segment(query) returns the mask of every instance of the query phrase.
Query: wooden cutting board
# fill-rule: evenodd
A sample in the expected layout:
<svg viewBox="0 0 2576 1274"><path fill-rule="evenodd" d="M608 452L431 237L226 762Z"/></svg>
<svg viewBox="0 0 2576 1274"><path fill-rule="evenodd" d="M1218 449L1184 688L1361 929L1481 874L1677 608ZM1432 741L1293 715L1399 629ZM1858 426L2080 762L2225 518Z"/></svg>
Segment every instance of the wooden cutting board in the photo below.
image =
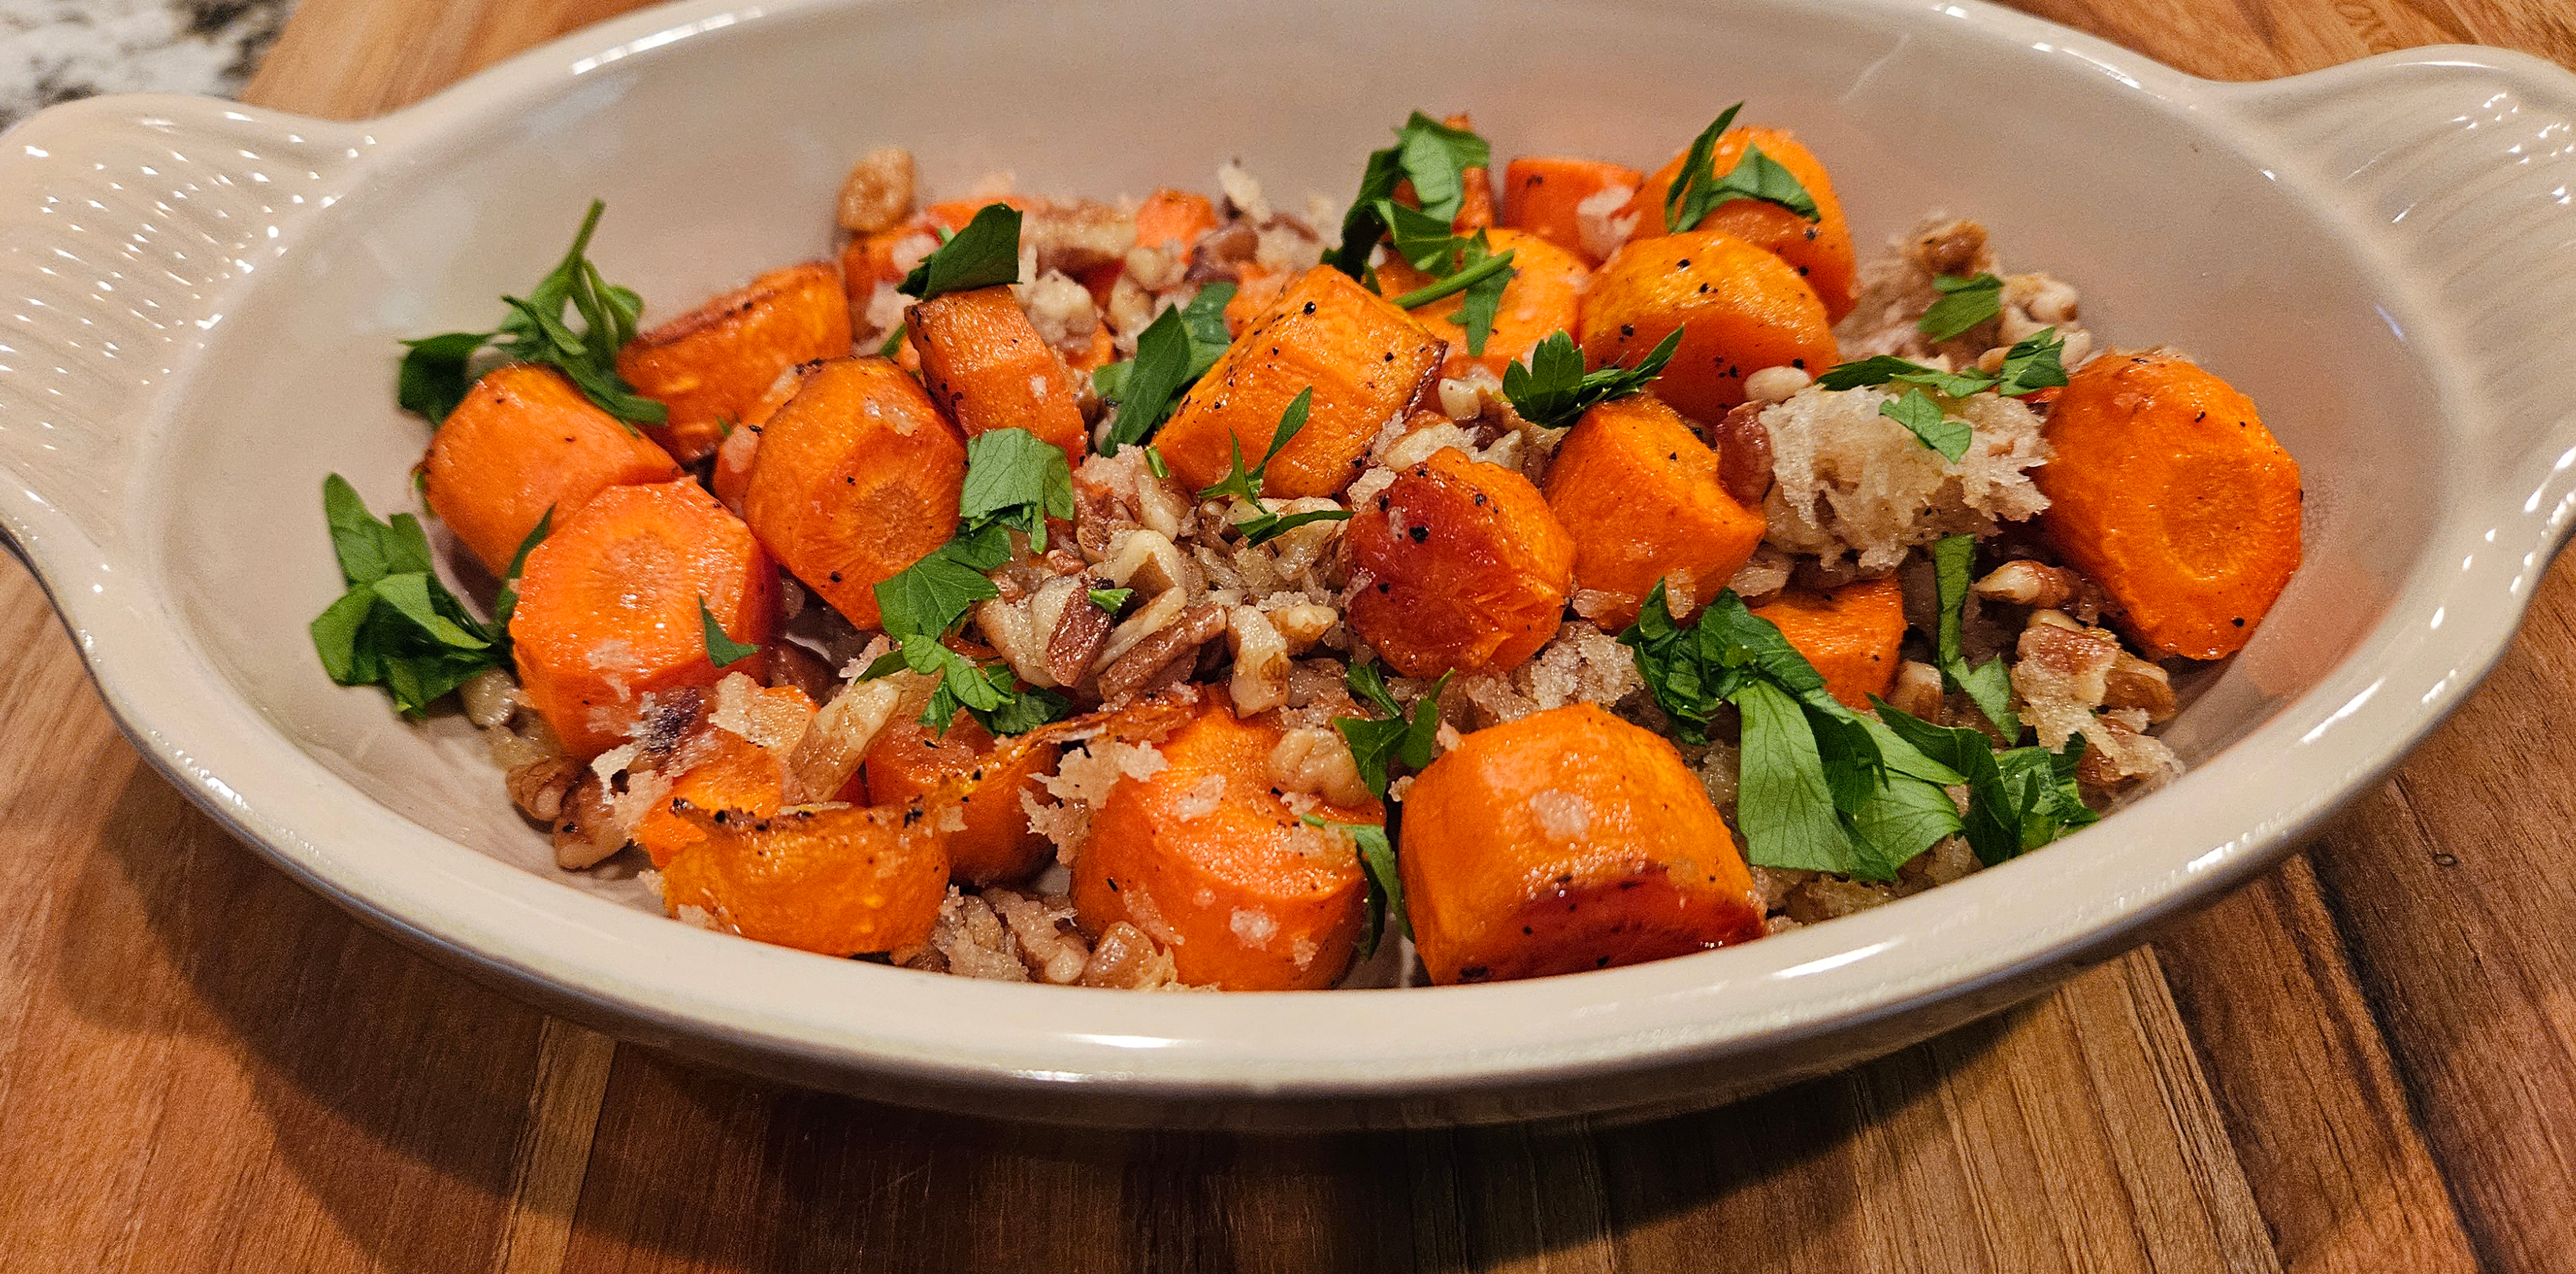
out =
<svg viewBox="0 0 2576 1274"><path fill-rule="evenodd" d="M0 569L0 1000L0 1266L37 1270L1433 1269L1610 1270L2557 1271L2576 1259L2576 742L2554 727L2576 682L2576 567L2549 576L2524 637L2491 683L2399 773L2280 872L2038 1003L1847 1073L1715 1112L1638 1127L1546 1136L1512 1129L1284 1141L1042 1132L924 1115L709 1073L547 1018L397 948L258 862L141 763L108 722L69 645L24 571ZM2032 0L2024 6L2205 75L2255 79L2429 41L2487 41L2576 62L2576 4L2523 0ZM342 118L381 113L544 38L633 6L620 0L306 0L248 94L267 106Z"/></svg>

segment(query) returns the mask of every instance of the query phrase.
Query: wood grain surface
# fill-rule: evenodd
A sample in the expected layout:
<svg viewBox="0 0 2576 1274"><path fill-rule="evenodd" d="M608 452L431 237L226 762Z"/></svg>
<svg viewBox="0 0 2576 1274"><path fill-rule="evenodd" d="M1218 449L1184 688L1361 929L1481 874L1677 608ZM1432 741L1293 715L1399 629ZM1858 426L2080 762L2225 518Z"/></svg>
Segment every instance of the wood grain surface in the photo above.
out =
<svg viewBox="0 0 2576 1274"><path fill-rule="evenodd" d="M909 1112L707 1072L548 1018L398 948L261 864L142 764L110 724L32 580L0 568L0 961L0 1268L36 1270L1219 1270L2566 1271L2576 1259L2576 749L2554 726L2576 681L2576 566L2549 575L2523 637L2491 682L2417 756L2282 870L2042 1001L1852 1071L1718 1111L1636 1127L1553 1134L1507 1129L1295 1140L1049 1132ZM2258 79L2435 40L2496 42L2576 64L2576 4L2523 0L2031 0L2023 6L2205 75ZM248 93L266 106L342 118L380 113L546 37L634 6L621 0L306 0Z"/></svg>

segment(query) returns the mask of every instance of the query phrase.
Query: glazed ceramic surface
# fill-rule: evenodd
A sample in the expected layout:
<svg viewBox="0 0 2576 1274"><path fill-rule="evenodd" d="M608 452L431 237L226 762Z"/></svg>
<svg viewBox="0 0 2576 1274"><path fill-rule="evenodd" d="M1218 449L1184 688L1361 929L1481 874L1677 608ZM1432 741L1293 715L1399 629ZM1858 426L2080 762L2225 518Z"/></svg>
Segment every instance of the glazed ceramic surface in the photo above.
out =
<svg viewBox="0 0 2576 1274"><path fill-rule="evenodd" d="M376 923L575 1017L692 1054L879 1097L1027 1118L1083 1122L1324 1126L1653 1111L1708 1104L1876 1054L2036 992L2273 862L2457 704L2507 642L2576 499L2576 421L2560 370L2576 350L2576 80L2540 61L2485 49L2426 49L2262 86L2205 83L2052 25L1981 5L1875 0L1433 0L1410 4L723 0L658 8L576 34L385 120L328 124L188 98L112 97L48 111L0 140L0 528L44 578L119 720L170 777L288 871ZM2192 773L2072 840L1928 894L1740 948L1621 970L1512 985L1245 996L1140 995L940 978L758 945L666 921L633 880L559 874L462 722L400 723L379 692L328 683L304 626L340 589L318 506L323 475L346 474L378 510L404 508L426 429L391 405L395 337L480 325L551 264L590 197L610 206L593 255L667 314L768 267L828 250L832 196L850 159L880 143L911 147L933 193L1009 168L1024 190L1110 196L1209 180L1238 155L1292 208L1310 188L1346 197L1362 157L1412 107L1471 110L1500 153L1592 153L1649 167L1738 98L1752 118L1789 125L1831 163L1857 233L1872 245L1936 208L1984 219L2010 263L2075 280L2098 334L2189 349L2254 397L2307 476L2307 563L2259 635L2168 731Z"/></svg>

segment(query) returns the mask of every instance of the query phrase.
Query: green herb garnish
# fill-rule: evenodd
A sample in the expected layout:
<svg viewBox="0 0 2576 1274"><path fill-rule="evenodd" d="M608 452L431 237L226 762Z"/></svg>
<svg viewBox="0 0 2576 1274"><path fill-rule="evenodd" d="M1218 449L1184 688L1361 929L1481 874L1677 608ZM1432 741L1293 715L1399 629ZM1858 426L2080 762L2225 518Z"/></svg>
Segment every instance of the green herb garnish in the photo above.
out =
<svg viewBox="0 0 2576 1274"><path fill-rule="evenodd" d="M1339 247L1324 254L1324 263L1366 283L1371 253L1390 228L1381 204L1392 201L1401 182L1411 180L1422 213L1444 223L1453 222L1464 202L1466 168L1490 168L1490 146L1473 131L1452 128L1417 111L1397 131L1397 145L1369 154L1359 189L1345 217Z"/></svg>
<svg viewBox="0 0 2576 1274"><path fill-rule="evenodd" d="M1019 282L1021 212L1007 205L995 202L979 209L966 225L929 254L897 285L897 291L925 301L948 293Z"/></svg>
<svg viewBox="0 0 2576 1274"><path fill-rule="evenodd" d="M719 669L728 667L759 652L759 646L732 641L710 610L703 594L698 597L698 607L701 614L703 638L710 662Z"/></svg>
<svg viewBox="0 0 2576 1274"><path fill-rule="evenodd" d="M1201 287L1186 306L1165 309L1140 333L1135 357L1101 367L1092 374L1097 396L1117 406L1111 432L1102 447L1103 454L1114 455L1119 446L1141 442L1172 413L1181 394L1212 367L1230 343L1223 312L1238 290L1235 283L1215 281ZM1159 478L1169 476L1158 453L1148 450L1148 464Z"/></svg>
<svg viewBox="0 0 2576 1274"><path fill-rule="evenodd" d="M1395 845L1386 826L1326 820L1309 813L1299 817L1308 826L1339 831L1351 838L1367 882L1367 920L1358 943L1358 955L1364 959L1374 954L1390 916L1408 939L1412 935Z"/></svg>
<svg viewBox="0 0 2576 1274"><path fill-rule="evenodd" d="M1821 218L1817 203L1796 176L1757 147L1749 144L1735 166L1722 177L1714 172L1714 151L1742 106L1740 102L1725 111L1694 139L1684 158L1681 174L1664 195L1667 233L1681 233L1697 228L1715 208L1739 199L1752 199L1773 203L1813 222Z"/></svg>
<svg viewBox="0 0 2576 1274"><path fill-rule="evenodd" d="M668 419L665 404L637 394L616 368L617 351L635 338L644 304L634 291L606 283L585 252L604 210L604 203L594 200L567 254L526 298L503 296L511 311L489 332L453 332L401 342L408 348L397 375L397 403L440 424L463 401L475 380L469 364L487 344L513 362L539 363L557 369L597 406L623 422L658 424ZM563 315L568 305L581 320L584 330L574 333Z"/></svg>
<svg viewBox="0 0 2576 1274"><path fill-rule="evenodd" d="M1936 640L1936 658L1946 687L1965 692L2008 743L2019 741L2022 726L2011 706L2012 691L2007 668L1999 655L1972 669L1963 654L1964 610L1971 586L1975 537L1966 533L1943 538L1933 545L1939 612Z"/></svg>
<svg viewBox="0 0 2576 1274"><path fill-rule="evenodd" d="M1503 373L1503 391L1517 413L1530 423L1553 428L1569 428L1594 406L1643 391L1662 372L1677 348L1683 329L1677 329L1658 342L1632 369L1615 365L1586 373L1583 356L1569 335L1561 330L1540 340L1525 363L1514 362Z"/></svg>
<svg viewBox="0 0 2576 1274"><path fill-rule="evenodd" d="M1097 607L1113 616L1118 615L1132 595L1133 590L1129 588L1088 589L1089 600Z"/></svg>
<svg viewBox="0 0 2576 1274"><path fill-rule="evenodd" d="M1265 543L1294 528L1315 522L1348 520L1353 513L1342 509L1326 509L1283 515L1272 511L1258 494L1269 462L1306 426L1311 406L1312 386L1302 390L1283 411L1270 445L1259 463L1246 469L1238 439L1229 438L1231 461L1228 476L1198 493L1202 501L1233 496L1253 505L1254 515L1233 525L1251 547Z"/></svg>
<svg viewBox="0 0 2576 1274"><path fill-rule="evenodd" d="M1044 553L1046 546L1046 517L1071 518L1074 512L1069 461L1063 450L1022 428L990 430L967 441L968 466L960 497L960 513L966 524L978 528L997 525L1019 530L1029 537L1032 552Z"/></svg>
<svg viewBox="0 0 2576 1274"><path fill-rule="evenodd" d="M417 518L407 512L379 522L345 479L334 473L323 483L324 510L347 591L310 624L310 634L326 671L338 685L384 685L400 711L417 718L429 705L475 675L503 662L497 644L506 637L506 618L489 625L479 622L436 578L426 537Z"/></svg>
<svg viewBox="0 0 2576 1274"><path fill-rule="evenodd" d="M1973 428L1966 422L1948 417L1940 406L1920 389L1907 389L1903 396L1880 403L1879 414L1895 420L1912 432L1923 444L1954 464L1964 456L1973 439Z"/></svg>
<svg viewBox="0 0 2576 1274"><path fill-rule="evenodd" d="M1387 690L1379 670L1372 664L1354 663L1346 673L1346 683L1357 700L1383 715L1379 718L1335 717L1334 724L1349 746L1361 779L1383 801L1396 763L1416 771L1429 764L1439 722L1438 701L1451 675L1444 673L1409 716Z"/></svg>
<svg viewBox="0 0 2576 1274"><path fill-rule="evenodd" d="M2075 774L2086 748L2082 734L2070 736L2064 749L2056 754L2036 745L1995 752L1987 735L1970 727L1936 727L1881 702L1876 708L1887 729L1923 753L1960 772L1971 796L1962 830L1982 864L1992 866L2049 843L2098 820L2101 816L2083 803Z"/></svg>
<svg viewBox="0 0 2576 1274"><path fill-rule="evenodd" d="M1836 872L1864 880L1891 880L1900 866L1961 827L1959 815L1942 788L1963 781L1960 773L1832 698L1822 677L1770 622L1752 614L1731 590L1722 590L1689 629L1674 622L1660 582L1620 643L1631 646L1639 672L1683 743L1702 744L1721 704L1733 704L1741 716L1739 824L1748 839L1750 862L1760 866Z"/></svg>
<svg viewBox="0 0 2576 1274"><path fill-rule="evenodd" d="M1944 275L1936 277L1933 284L1941 295L1917 322L1917 329L1934 340L1953 339L2000 313L2002 280L1990 273L1982 273L1966 277Z"/></svg>
<svg viewBox="0 0 2576 1274"><path fill-rule="evenodd" d="M1999 376L1977 371L1948 373L1889 354L1834 366L1816 378L1819 388L1836 391L1881 384L1903 384L1923 387L1956 399L1991 390L2005 396L2017 396L2068 383L2061 359L2064 343L2052 327L2036 332L2010 347Z"/></svg>

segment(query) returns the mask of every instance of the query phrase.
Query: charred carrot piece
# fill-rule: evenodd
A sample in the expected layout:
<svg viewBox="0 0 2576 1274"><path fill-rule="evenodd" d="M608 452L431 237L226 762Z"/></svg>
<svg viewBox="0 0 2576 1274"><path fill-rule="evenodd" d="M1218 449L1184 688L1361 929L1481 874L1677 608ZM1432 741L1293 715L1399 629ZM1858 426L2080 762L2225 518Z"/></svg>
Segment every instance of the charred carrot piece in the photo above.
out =
<svg viewBox="0 0 2576 1274"><path fill-rule="evenodd" d="M664 870L664 904L673 916L700 915L713 926L756 940L836 956L889 951L927 941L948 888L949 866L938 821L917 807L815 807L763 818L702 811L693 806L674 807L704 838L680 850Z"/></svg>
<svg viewBox="0 0 2576 1274"><path fill-rule="evenodd" d="M964 445L917 382L884 358L835 359L812 370L796 393L766 422L743 502L745 522L782 564L855 624L872 629L880 620L873 588L942 545L955 530L965 467Z"/></svg>
<svg viewBox="0 0 2576 1274"><path fill-rule="evenodd" d="M618 353L619 372L642 393L663 402L669 410L665 424L648 428L678 460L690 464L713 452L783 372L801 363L850 354L852 337L850 312L837 270L829 262L811 262L763 274L747 286L712 299L695 310L645 332Z"/></svg>
<svg viewBox="0 0 2576 1274"><path fill-rule="evenodd" d="M1201 194L1159 187L1141 203L1135 216L1137 246L1149 248L1173 246L1186 250L1207 232L1216 228L1220 222L1211 201Z"/></svg>
<svg viewBox="0 0 2576 1274"><path fill-rule="evenodd" d="M776 569L745 526L690 479L660 484L611 488L556 525L527 558L510 627L523 692L576 759L588 759L623 739L646 695L679 687L713 684L722 674L709 657L700 605L735 643L759 646L772 639L777 607Z"/></svg>
<svg viewBox="0 0 2576 1274"><path fill-rule="evenodd" d="M1455 448L1445 448L1404 472L1347 524L1343 549L1357 588L1346 613L1351 626L1405 676L1432 677L1444 672L1506 672L1524 662L1557 631L1567 598L1576 550L1572 538L1536 489L1518 471L1469 459Z"/></svg>
<svg viewBox="0 0 2576 1274"><path fill-rule="evenodd" d="M1650 395L1641 394L1594 407L1565 437L1547 470L1546 499L1574 542L1575 608L1612 633L1633 623L1646 595L1662 580L1676 597L1688 595L1694 607L1707 604L1748 560L1766 533L1765 517L1732 499L1721 479L1719 454L1703 444L1680 415Z"/></svg>
<svg viewBox="0 0 2576 1274"><path fill-rule="evenodd" d="M1340 835L1304 824L1272 788L1267 761L1283 732L1275 726L1236 719L1229 704L1212 702L1158 748L1166 767L1148 777L1123 777L1092 814L1091 833L1074 864L1073 896L1080 925L1095 936L1123 919L1168 948L1183 983L1235 991L1328 988L1347 971L1363 924L1366 884L1356 856ZM1380 823L1382 812L1323 806L1317 816L1344 823Z"/></svg>
<svg viewBox="0 0 2576 1274"><path fill-rule="evenodd" d="M1743 378L1756 370L1785 364L1815 373L1837 362L1837 346L1826 309L1806 282L1774 254L1720 231L1697 230L1683 234L1631 240L1600 269L1584 299L1577 336L1590 366L1634 365L1677 328L1684 333L1654 391L1666 402L1697 421L1714 422L1744 400Z"/></svg>
<svg viewBox="0 0 2576 1274"><path fill-rule="evenodd" d="M507 570L522 543L551 508L557 526L601 491L615 486L672 481L683 472L667 453L594 405L557 371L528 363L497 368L480 379L434 435L422 467L428 506L495 576Z"/></svg>
<svg viewBox="0 0 2576 1274"><path fill-rule="evenodd" d="M1871 696L1885 696L1900 665L1899 647L1906 629L1901 586L1893 575L1849 584L1825 593L1793 588L1751 613L1774 623L1788 640L1825 679L1828 691L1854 710L1868 710Z"/></svg>
<svg viewBox="0 0 2576 1274"><path fill-rule="evenodd" d="M892 805L929 796L956 779L969 779L977 786L961 800L960 823L947 834L952 875L959 883L981 885L1021 881L1049 861L1054 845L1032 827L1021 796L1047 806L1055 800L1035 778L1055 771L1060 749L1050 744L1008 751L999 750L993 737L971 718L961 714L942 737L907 714L900 716L880 732L865 761L867 796L871 804Z"/></svg>
<svg viewBox="0 0 2576 1274"><path fill-rule="evenodd" d="M1749 147L1756 147L1795 176L1815 202L1820 216L1812 222L1795 212L1761 200L1737 199L1716 207L1694 229L1724 232L1776 254L1813 288L1834 322L1848 314L1855 298L1856 256L1849 228L1825 165L1785 130L1748 125L1723 133L1712 153L1712 173L1721 177L1735 169ZM1625 212L1636 215L1633 237L1644 238L1665 234L1664 201L1672 183L1679 179L1685 155L1678 155L1641 184Z"/></svg>
<svg viewBox="0 0 2576 1274"><path fill-rule="evenodd" d="M1473 732L1416 777L1405 798L1399 860L1418 953L1434 983L1503 981L1634 964L1747 941L1763 935L1763 912L1742 859L1699 780L1669 742L1589 704L1577 704Z"/></svg>
<svg viewBox="0 0 2576 1274"><path fill-rule="evenodd" d="M1644 183L1644 175L1633 168L1597 160L1554 156L1526 156L1512 160L1505 168L1502 225L1529 233L1579 257L1587 266L1597 266L1602 259L1586 243L1581 227L1581 206L1607 190L1635 191Z"/></svg>
<svg viewBox="0 0 2576 1274"><path fill-rule="evenodd" d="M923 384L968 438L999 429L1021 428L1062 449L1078 464L1086 451L1079 385L1066 361L1039 335L1008 287L999 286L942 295L908 308L907 326L920 347Z"/></svg>
<svg viewBox="0 0 2576 1274"><path fill-rule="evenodd" d="M1455 337L1441 374L1452 377L1463 376L1469 367L1481 365L1499 377L1511 362L1524 361L1540 340L1560 330L1571 331L1576 325L1582 295L1590 280L1590 271L1579 257L1533 235L1513 230L1492 230L1487 236L1492 253L1512 252L1514 274L1502 294L1483 355L1469 354L1460 316L1466 297L1456 294L1411 311L1412 318L1432 330ZM1377 267L1380 294L1395 297L1430 283L1432 278L1397 257Z"/></svg>

